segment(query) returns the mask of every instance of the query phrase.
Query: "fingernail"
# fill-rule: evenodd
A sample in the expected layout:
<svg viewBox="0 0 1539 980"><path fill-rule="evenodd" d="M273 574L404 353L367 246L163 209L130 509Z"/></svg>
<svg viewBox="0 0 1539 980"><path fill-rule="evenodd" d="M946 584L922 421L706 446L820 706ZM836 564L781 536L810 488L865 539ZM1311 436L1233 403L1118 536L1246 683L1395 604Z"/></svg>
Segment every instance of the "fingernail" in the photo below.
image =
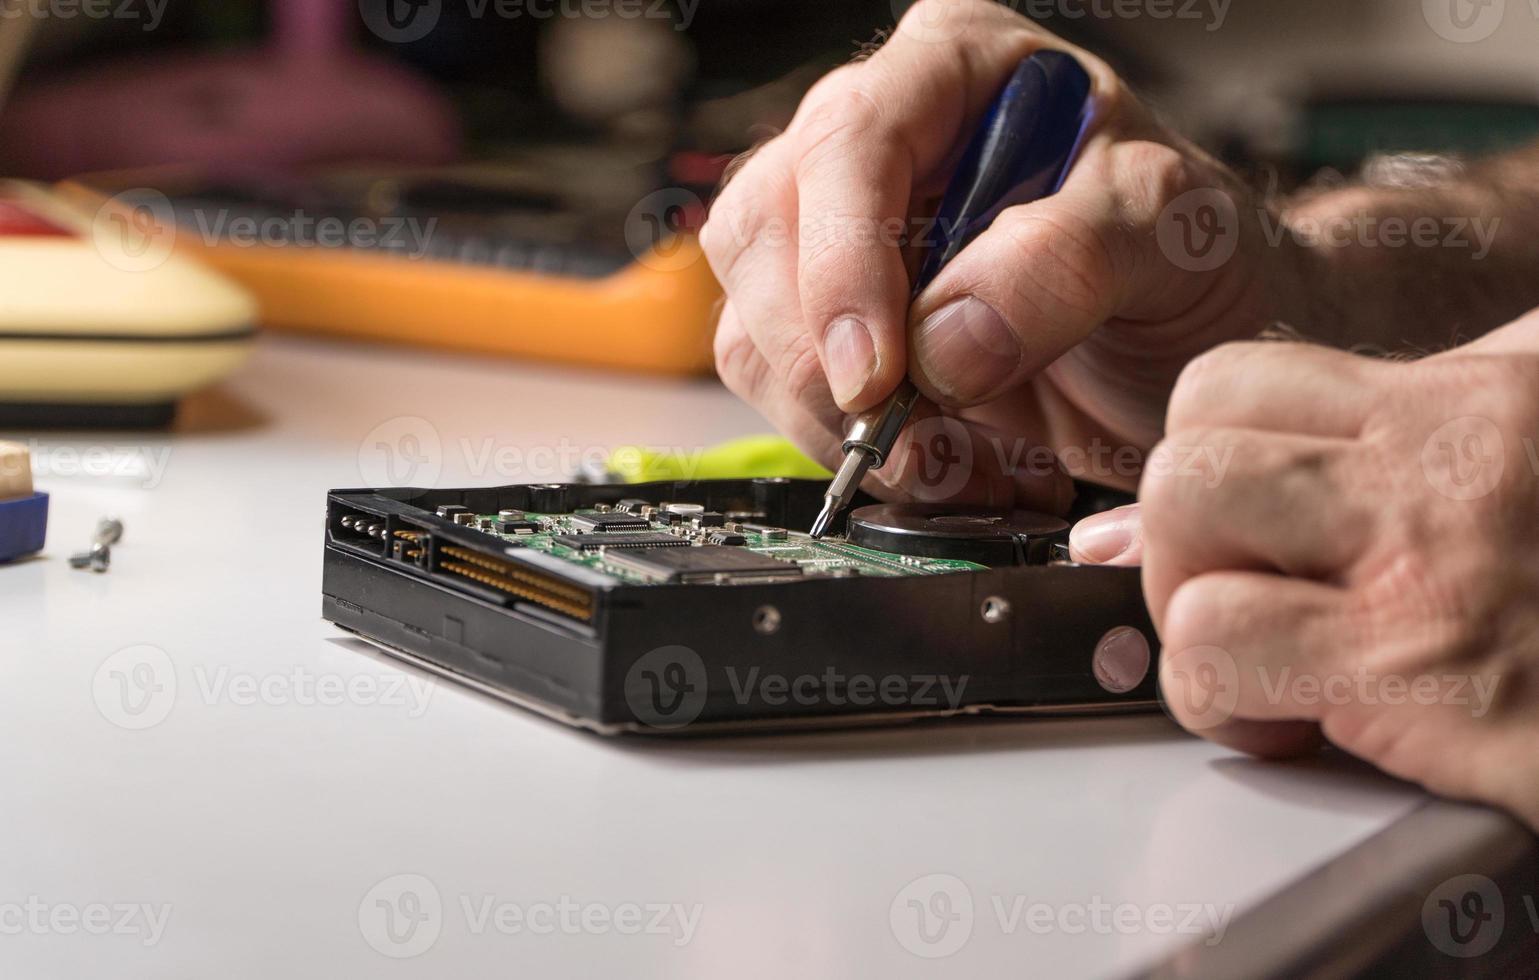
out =
<svg viewBox="0 0 1539 980"><path fill-rule="evenodd" d="M1133 508L1120 508L1105 513L1092 516L1081 521L1072 529L1070 539L1071 557L1080 562L1091 564L1136 564L1134 550L1140 543L1138 512Z"/></svg>
<svg viewBox="0 0 1539 980"><path fill-rule="evenodd" d="M831 389L837 401L842 404L857 398L864 390L877 366L873 339L868 329L860 320L853 317L842 317L830 325L824 337L824 359Z"/></svg>
<svg viewBox="0 0 1539 980"><path fill-rule="evenodd" d="M1011 377L1020 362L1021 350L1017 339L1003 319L990 305L972 295L951 303L932 314L921 325L914 339L915 356L926 378L943 393L959 400L975 400L991 394Z"/></svg>

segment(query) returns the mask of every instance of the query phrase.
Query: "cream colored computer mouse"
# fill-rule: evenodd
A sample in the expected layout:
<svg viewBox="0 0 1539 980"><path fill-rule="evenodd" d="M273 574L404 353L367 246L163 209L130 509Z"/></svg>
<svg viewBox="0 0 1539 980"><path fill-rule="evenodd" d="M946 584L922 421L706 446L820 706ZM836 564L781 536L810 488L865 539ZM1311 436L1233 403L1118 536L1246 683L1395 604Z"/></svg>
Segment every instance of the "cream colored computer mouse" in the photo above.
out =
<svg viewBox="0 0 1539 980"><path fill-rule="evenodd" d="M174 243L161 228L163 217L141 202L133 207L116 200L89 214L38 185L0 180L0 425L157 425L170 420L179 397L225 376L247 358L254 336L258 308L250 296L228 280L173 251Z"/></svg>

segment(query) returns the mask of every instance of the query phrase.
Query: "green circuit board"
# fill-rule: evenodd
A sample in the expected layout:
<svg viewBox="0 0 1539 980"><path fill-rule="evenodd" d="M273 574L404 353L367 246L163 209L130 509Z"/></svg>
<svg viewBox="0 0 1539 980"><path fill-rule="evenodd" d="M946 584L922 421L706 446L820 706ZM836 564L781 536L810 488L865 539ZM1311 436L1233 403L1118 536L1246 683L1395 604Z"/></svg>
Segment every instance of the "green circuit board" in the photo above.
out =
<svg viewBox="0 0 1539 980"><path fill-rule="evenodd" d="M774 581L810 577L883 577L918 576L982 570L985 566L963 561L906 556L861 548L839 537L816 539L804 532L711 515L678 516L649 505L634 512L619 509L580 511L570 514L458 514L457 522L474 527L511 545L537 550L632 583Z"/></svg>

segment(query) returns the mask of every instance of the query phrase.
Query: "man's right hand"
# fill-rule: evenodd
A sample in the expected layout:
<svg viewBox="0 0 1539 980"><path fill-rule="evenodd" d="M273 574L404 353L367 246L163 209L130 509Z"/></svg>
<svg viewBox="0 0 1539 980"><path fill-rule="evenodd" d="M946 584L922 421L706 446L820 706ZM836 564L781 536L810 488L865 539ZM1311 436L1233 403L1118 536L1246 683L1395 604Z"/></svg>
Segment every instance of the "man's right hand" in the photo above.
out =
<svg viewBox="0 0 1539 980"><path fill-rule="evenodd" d="M1166 402L1181 368L1199 353L1231 339L1252 338L1278 317L1299 276L1297 249L1266 247L1248 194L1222 166L1155 122L1107 65L994 2L920 0L875 55L830 73L809 92L788 130L749 158L715 203L701 241L727 296L716 339L717 366L726 384L824 465L837 465L848 415L877 405L909 374L927 397L888 466L868 477L866 489L888 499L950 500L1062 510L1069 503L1070 481L1046 447L1076 475L1132 489L1143 457L1162 435ZM961 149L1008 75L1023 58L1042 48L1068 50L1094 78L1095 125L1060 194L1008 210L956 258L910 308L908 237L924 231ZM926 463L938 432L949 437L953 457L966 460L966 479L935 482ZM1103 471L1064 449L1134 447L1136 464Z"/></svg>

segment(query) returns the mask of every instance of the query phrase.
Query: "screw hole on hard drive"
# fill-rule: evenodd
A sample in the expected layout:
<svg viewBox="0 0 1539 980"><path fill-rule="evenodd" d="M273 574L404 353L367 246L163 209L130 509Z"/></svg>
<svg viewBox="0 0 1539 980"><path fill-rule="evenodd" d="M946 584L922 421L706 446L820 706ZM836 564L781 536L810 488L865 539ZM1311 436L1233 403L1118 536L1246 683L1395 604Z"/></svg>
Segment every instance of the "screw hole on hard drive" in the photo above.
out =
<svg viewBox="0 0 1539 980"><path fill-rule="evenodd" d="M772 635L779 630L781 623L781 614L777 607L770 605L764 605L755 610L752 620L754 630L762 635Z"/></svg>
<svg viewBox="0 0 1539 980"><path fill-rule="evenodd" d="M983 601L981 608L981 616L986 623L997 624L1004 621L1009 617L1011 608L1009 603L1006 599L996 596L991 596Z"/></svg>

